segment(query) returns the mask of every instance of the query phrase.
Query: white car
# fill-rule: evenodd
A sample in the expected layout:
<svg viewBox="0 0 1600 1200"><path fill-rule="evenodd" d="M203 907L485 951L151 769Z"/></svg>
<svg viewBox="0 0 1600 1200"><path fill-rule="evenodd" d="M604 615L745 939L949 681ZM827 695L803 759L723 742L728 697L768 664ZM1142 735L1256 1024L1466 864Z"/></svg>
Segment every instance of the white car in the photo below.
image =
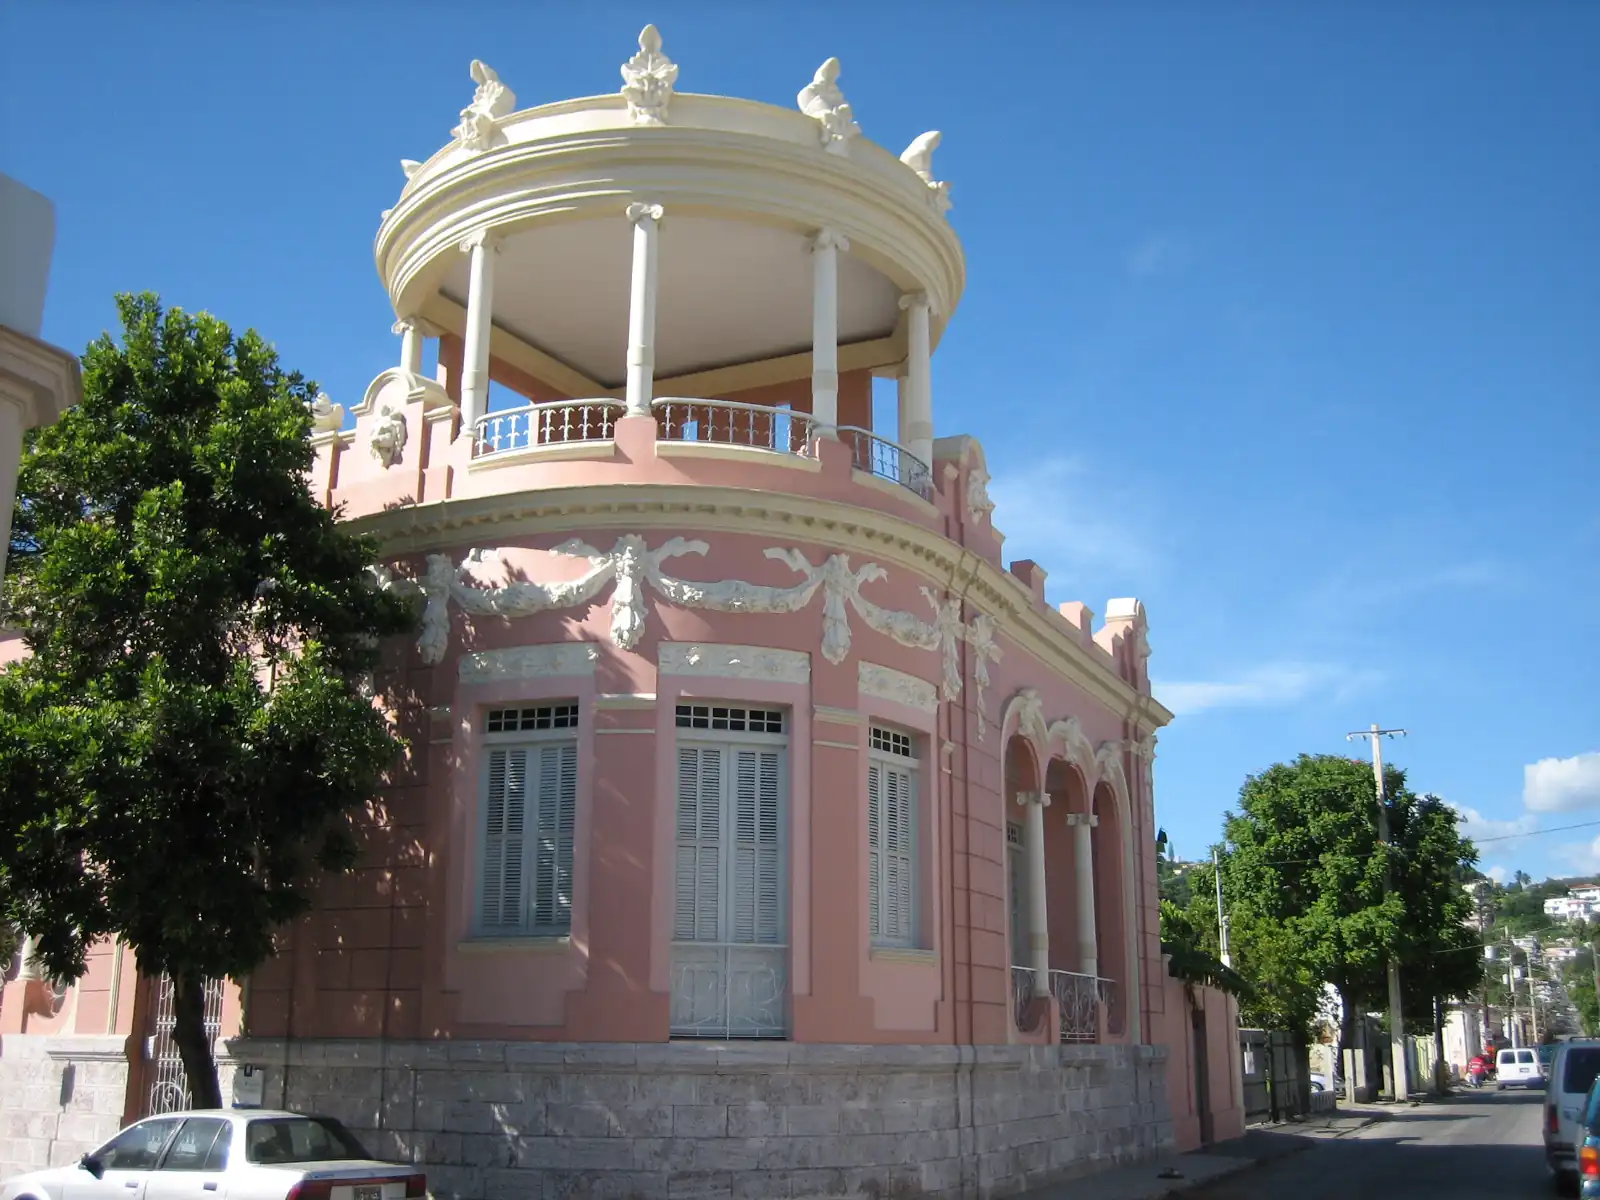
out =
<svg viewBox="0 0 1600 1200"><path fill-rule="evenodd" d="M16 1176L0 1186L0 1200L401 1200L426 1196L426 1175L412 1166L374 1161L346 1128L330 1118L267 1110L211 1110L168 1114L145 1119L130 1126L76 1164Z"/></svg>
<svg viewBox="0 0 1600 1200"><path fill-rule="evenodd" d="M1496 1058L1496 1071L1497 1089L1502 1090L1514 1086L1529 1088L1543 1086L1544 1078L1536 1050L1529 1048L1506 1048L1498 1051Z"/></svg>

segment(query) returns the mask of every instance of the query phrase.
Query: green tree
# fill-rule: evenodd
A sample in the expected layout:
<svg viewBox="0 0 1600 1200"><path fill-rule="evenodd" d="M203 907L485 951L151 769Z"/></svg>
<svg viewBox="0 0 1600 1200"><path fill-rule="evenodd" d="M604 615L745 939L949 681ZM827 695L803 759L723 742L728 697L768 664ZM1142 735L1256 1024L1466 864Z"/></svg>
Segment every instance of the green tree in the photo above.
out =
<svg viewBox="0 0 1600 1200"><path fill-rule="evenodd" d="M1211 986L1242 999L1249 997L1253 990L1248 980L1210 949L1189 912L1172 901L1163 899L1160 904L1160 941L1162 953L1169 956L1169 974L1184 983L1191 1005L1194 1000L1193 989L1198 986Z"/></svg>
<svg viewBox="0 0 1600 1200"><path fill-rule="evenodd" d="M273 952L273 931L305 910L316 869L349 866L356 852L346 813L371 800L403 745L365 689L381 640L413 625L409 605L370 582L375 546L344 531L307 491L310 384L280 369L274 350L253 331L237 336L211 315L167 310L147 295L118 297L123 343L103 335L85 353L83 403L32 438L22 464L4 596L11 624L21 630L31 655L0 676L0 916L36 939L38 959L55 978L79 977L89 945L113 935L134 948L141 971L173 978L177 1041L195 1104L220 1104L215 1065L202 1027L205 980L246 975Z"/></svg>
<svg viewBox="0 0 1600 1200"><path fill-rule="evenodd" d="M1238 811L1225 817L1226 852L1222 866L1232 947L1242 970L1258 983L1257 992L1270 1000L1257 1014L1279 1027L1302 1031L1317 1007L1317 991L1324 982L1337 988L1345 1011L1344 1041L1348 1044L1356 1013L1386 1006L1386 966L1391 954L1399 959L1403 977L1445 975L1417 998L1419 1017L1434 1010L1433 997L1464 995L1478 977L1458 962L1468 960L1461 929L1473 903L1458 881L1462 867L1476 862L1476 849L1457 832L1455 813L1438 798L1411 793L1402 771L1391 768L1384 773L1392 840L1388 848L1378 842L1376 799L1371 768L1365 762L1334 755L1301 756L1293 764L1277 764L1245 781Z"/></svg>

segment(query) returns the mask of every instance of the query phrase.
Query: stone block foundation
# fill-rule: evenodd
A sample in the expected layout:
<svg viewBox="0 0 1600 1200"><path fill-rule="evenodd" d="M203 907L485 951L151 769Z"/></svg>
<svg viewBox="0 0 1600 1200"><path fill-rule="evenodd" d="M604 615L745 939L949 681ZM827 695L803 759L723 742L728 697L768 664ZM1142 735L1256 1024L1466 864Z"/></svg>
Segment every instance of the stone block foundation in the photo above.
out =
<svg viewBox="0 0 1600 1200"><path fill-rule="evenodd" d="M449 1200L674 1199L681 1197L942 1197L986 1200L1156 1155L1172 1145L1162 1046L845 1046L774 1042L605 1044L237 1039L229 1043L232 1064L254 1063L265 1071L265 1104L333 1115L361 1134L374 1154L426 1165L432 1194Z"/></svg>
<svg viewBox="0 0 1600 1200"><path fill-rule="evenodd" d="M108 1140L121 1128L126 1105L129 1067L124 1036L6 1034L0 1038L0 1180L18 1173L69 1163Z"/></svg>

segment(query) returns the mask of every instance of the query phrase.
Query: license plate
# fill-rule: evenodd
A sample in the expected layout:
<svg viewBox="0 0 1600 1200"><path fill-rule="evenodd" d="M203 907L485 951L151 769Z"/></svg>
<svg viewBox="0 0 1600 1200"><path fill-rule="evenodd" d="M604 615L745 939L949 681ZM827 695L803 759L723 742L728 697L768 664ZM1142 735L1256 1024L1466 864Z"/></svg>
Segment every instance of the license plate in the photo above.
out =
<svg viewBox="0 0 1600 1200"><path fill-rule="evenodd" d="M353 1200L382 1200L382 1185L373 1185L357 1185L353 1187Z"/></svg>

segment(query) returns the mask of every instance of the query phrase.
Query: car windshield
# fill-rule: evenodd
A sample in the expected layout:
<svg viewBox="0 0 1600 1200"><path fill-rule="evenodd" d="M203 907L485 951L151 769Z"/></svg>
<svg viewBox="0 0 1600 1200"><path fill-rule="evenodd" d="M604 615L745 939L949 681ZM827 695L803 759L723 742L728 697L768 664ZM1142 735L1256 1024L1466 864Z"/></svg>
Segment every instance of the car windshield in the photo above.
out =
<svg viewBox="0 0 1600 1200"><path fill-rule="evenodd" d="M1587 1093L1600 1073L1600 1045L1595 1046L1569 1047L1564 1057L1561 1085L1562 1092L1583 1094Z"/></svg>
<svg viewBox="0 0 1600 1200"><path fill-rule="evenodd" d="M250 1120L246 1130L246 1159L251 1163L278 1164L350 1159L365 1159L370 1157L356 1139L337 1120L321 1117L281 1117Z"/></svg>

